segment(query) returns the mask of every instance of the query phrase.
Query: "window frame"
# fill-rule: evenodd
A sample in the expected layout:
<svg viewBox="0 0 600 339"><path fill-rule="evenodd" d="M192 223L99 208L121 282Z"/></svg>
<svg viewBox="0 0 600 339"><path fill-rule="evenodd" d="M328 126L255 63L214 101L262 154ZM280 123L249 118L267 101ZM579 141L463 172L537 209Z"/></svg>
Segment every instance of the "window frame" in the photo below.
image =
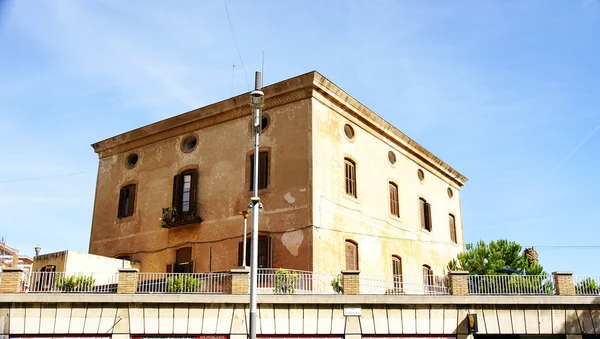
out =
<svg viewBox="0 0 600 339"><path fill-rule="evenodd" d="M450 236L450 240L455 243L458 243L458 239L456 229L456 217L451 213L449 213L449 226Z"/></svg>
<svg viewBox="0 0 600 339"><path fill-rule="evenodd" d="M430 265L425 264L422 266L423 280L423 284L424 286L426 291L430 292L434 288L434 284L433 271Z"/></svg>
<svg viewBox="0 0 600 339"><path fill-rule="evenodd" d="M258 190L263 190L269 188L270 174L270 150L263 150L259 152L259 157ZM253 191L254 187L254 179L253 181L254 173L254 153L249 154L249 191Z"/></svg>
<svg viewBox="0 0 600 339"><path fill-rule="evenodd" d="M350 271L359 270L359 258L358 247L358 243L352 240L346 238L345 243L345 252L346 270ZM348 249L351 248L354 250L353 260L355 262L353 263L354 267L352 267L352 266L348 260L349 256Z"/></svg>
<svg viewBox="0 0 600 339"><path fill-rule="evenodd" d="M194 264L192 247L188 246L189 247L183 247L176 250L175 257L175 262L171 265L167 265L167 271L169 268L168 266L171 266L172 273L194 273Z"/></svg>
<svg viewBox="0 0 600 339"><path fill-rule="evenodd" d="M403 288L402 258L398 255L392 255L392 274L394 286L394 290L397 291L401 291Z"/></svg>
<svg viewBox="0 0 600 339"><path fill-rule="evenodd" d="M172 206L177 210L177 214L186 215L192 215L197 216L198 212L197 204L198 204L198 169L189 169L181 172L174 176L172 199ZM186 176L190 176L190 187L188 191L185 191L185 180ZM187 201L188 209L184 211L184 199L185 193L188 193L188 199Z"/></svg>
<svg viewBox="0 0 600 339"><path fill-rule="evenodd" d="M137 190L137 183L131 183L120 188L118 206L118 210L117 217L120 219L135 215L136 196Z"/></svg>
<svg viewBox="0 0 600 339"><path fill-rule="evenodd" d="M355 161L348 157L344 157L344 173L345 191L346 195L348 195L354 198L357 198L357 165Z"/></svg>
<svg viewBox="0 0 600 339"><path fill-rule="evenodd" d="M398 185L392 181L389 181L388 186L389 192L390 210L390 214L394 216L399 218L400 217L399 208L399 198Z"/></svg>
<svg viewBox="0 0 600 339"><path fill-rule="evenodd" d="M419 197L419 215L421 228L422 230L426 230L430 232L432 231L432 225L431 206L424 197Z"/></svg>

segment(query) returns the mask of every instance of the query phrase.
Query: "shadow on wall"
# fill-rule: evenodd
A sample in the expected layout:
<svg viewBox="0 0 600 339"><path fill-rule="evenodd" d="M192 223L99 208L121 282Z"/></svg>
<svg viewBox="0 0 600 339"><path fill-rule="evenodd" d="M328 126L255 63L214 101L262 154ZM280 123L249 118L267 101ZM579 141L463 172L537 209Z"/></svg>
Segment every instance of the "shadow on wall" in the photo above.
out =
<svg viewBox="0 0 600 339"><path fill-rule="evenodd" d="M575 305L573 309L564 309L566 308L559 309L560 305L554 306L553 311L565 312L565 321L564 325L566 334L598 335L600 335L600 297L596 297L590 304Z"/></svg>

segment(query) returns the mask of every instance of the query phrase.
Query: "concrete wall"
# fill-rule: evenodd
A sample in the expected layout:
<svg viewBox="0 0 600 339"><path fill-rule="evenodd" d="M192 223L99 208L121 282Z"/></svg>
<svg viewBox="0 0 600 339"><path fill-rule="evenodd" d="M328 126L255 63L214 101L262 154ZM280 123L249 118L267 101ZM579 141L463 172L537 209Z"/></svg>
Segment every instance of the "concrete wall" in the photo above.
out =
<svg viewBox="0 0 600 339"><path fill-rule="evenodd" d="M456 336L464 339L468 334L465 320L468 314L476 314L478 319L478 334L525 334L529 335L560 334L578 335L600 333L600 309L594 297L569 298L565 297L425 297L319 296L318 300L310 296L265 296L259 304L257 324L258 335L275 335L297 337L304 335L352 336L358 338L380 335L395 336L417 335L422 336ZM23 335L108 335L116 339L127 338L131 334L152 336L178 334L204 335L215 334L229 335L233 338L245 338L247 334L248 313L247 296L156 295L152 296L106 295L52 295L28 294L24 295L0 296L0 334L15 337Z"/></svg>
<svg viewBox="0 0 600 339"><path fill-rule="evenodd" d="M141 138L138 146L110 155L101 151L90 245L90 253L110 256L131 255L133 260L142 262L142 272L164 272L167 264L174 263L176 250L191 245L196 272L225 270L238 266L238 245L243 235L243 219L238 212L246 210L252 194L249 190L249 157L253 148L253 135L251 131L249 109L240 111L228 106L223 111L202 119L183 120L177 117L172 120L172 137L157 141L151 138ZM295 97L285 100L269 99L264 113L270 117L270 125L261 136L261 150L270 150L269 188L259 191L265 211L260 215L260 233L272 237L272 266L302 269L311 269L309 201L309 135L310 99L299 100ZM199 172L197 200L200 204L200 216L205 220L201 223L166 229L159 227L162 208L171 206L174 174L195 167ZM131 183L137 183L135 212L131 217L117 219L119 188ZM193 134L198 138L198 145L192 152L184 153L181 149L182 140ZM126 158L131 152L140 155L137 165L129 170L125 165ZM248 97L243 96L244 101L238 104L247 108ZM151 135L152 125L145 130ZM210 107L198 110L215 110Z"/></svg>
<svg viewBox="0 0 600 339"><path fill-rule="evenodd" d="M390 134L374 128L386 128L369 119L361 119L320 93L316 93L313 102L313 197L314 203L313 213L314 223L317 227L314 236L315 265L315 271L336 272L345 269L345 256L344 245L346 238L358 242L360 276L382 275L391 278L392 270L392 254L402 257L403 273L407 275L422 275L422 265L430 265L435 275L443 274L447 263L461 251L463 243L463 233L460 204L460 186L441 174L437 168L422 161L400 146L399 142ZM345 193L344 157L352 158L356 163L358 195L356 199ZM418 197L424 197L432 206L432 232L421 230ZM390 180L398 185L400 212L399 218L390 214L389 185ZM456 216L458 244L451 243L448 216L449 212ZM356 135L351 141L344 134L344 124L351 124ZM388 159L389 150L395 153L397 161L393 166ZM416 175L419 168L425 172L425 180L421 183ZM453 197L449 198L447 191L449 187L454 191Z"/></svg>

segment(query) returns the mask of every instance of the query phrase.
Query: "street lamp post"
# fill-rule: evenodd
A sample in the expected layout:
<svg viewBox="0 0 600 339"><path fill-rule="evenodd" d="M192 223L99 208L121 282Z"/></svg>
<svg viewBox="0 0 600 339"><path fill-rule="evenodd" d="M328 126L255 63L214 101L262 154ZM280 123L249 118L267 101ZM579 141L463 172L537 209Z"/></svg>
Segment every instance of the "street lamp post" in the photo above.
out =
<svg viewBox="0 0 600 339"><path fill-rule="evenodd" d="M259 210L262 206L258 194L258 188L259 184L258 180L259 160L259 143L261 128L261 122L262 108L264 101L264 93L260 90L262 81L260 72L256 72L255 77L255 89L250 94L251 104L253 111L254 152L253 175L253 194L250 205L252 213L251 239L252 243L251 268L250 276L251 280L250 293L250 320L249 325L250 339L256 339L257 292L257 280L258 248L258 218Z"/></svg>

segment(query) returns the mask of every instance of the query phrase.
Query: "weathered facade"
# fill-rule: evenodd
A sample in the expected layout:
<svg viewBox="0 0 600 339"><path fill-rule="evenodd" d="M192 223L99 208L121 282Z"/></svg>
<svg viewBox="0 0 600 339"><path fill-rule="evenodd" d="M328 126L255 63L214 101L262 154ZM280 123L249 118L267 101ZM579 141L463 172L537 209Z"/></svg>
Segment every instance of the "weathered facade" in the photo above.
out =
<svg viewBox="0 0 600 339"><path fill-rule="evenodd" d="M463 242L460 190L466 178L355 100L316 71L265 87L259 194L265 210L260 215L259 267L280 267L323 272L338 272L346 268L357 269L368 275L398 273L420 275L426 267L433 274L442 274L446 263L461 250ZM95 254L141 261L141 270L146 272L183 271L217 271L238 267L241 258L240 243L243 237L243 218L239 213L246 210L251 196L250 183L253 136L250 124L251 111L245 94L143 127L94 144L100 159L89 252Z"/></svg>

